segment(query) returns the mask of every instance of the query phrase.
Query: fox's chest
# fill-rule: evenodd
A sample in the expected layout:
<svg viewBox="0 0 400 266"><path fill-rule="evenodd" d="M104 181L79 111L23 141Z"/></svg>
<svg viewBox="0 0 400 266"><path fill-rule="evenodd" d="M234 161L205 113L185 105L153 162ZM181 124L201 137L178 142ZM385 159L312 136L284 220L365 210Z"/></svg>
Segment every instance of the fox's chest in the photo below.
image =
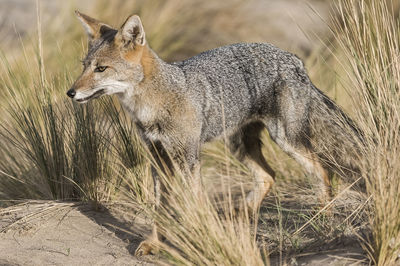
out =
<svg viewBox="0 0 400 266"><path fill-rule="evenodd" d="M143 124L147 124L152 123L157 115L157 111L154 106L148 103L144 103L133 96L124 94L126 95L124 95L120 96L119 99L121 104L125 110L131 117L135 122L137 121Z"/></svg>
<svg viewBox="0 0 400 266"><path fill-rule="evenodd" d="M133 121L141 132L141 136L142 135L151 141L165 141L168 137L168 123L169 119L159 110L153 106L146 104L134 104L130 101L122 101L122 105Z"/></svg>

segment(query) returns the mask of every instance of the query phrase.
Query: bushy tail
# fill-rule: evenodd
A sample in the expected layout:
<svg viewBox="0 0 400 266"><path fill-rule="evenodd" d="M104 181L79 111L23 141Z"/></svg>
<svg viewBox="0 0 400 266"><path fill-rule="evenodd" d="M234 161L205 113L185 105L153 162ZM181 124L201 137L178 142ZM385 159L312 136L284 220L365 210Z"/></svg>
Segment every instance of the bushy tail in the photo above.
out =
<svg viewBox="0 0 400 266"><path fill-rule="evenodd" d="M350 118L330 99L314 86L313 95L314 100L311 103L309 116L311 128L310 142L313 150L320 159L322 164L327 168L332 171L339 174L349 181L359 176L360 168L360 151L364 141L362 132Z"/></svg>

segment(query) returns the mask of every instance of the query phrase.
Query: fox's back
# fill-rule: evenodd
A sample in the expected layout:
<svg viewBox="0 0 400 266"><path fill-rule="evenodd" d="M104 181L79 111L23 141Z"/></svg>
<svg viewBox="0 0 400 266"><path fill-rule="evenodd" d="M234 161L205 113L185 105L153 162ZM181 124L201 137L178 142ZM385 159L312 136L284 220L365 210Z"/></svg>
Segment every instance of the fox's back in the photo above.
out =
<svg viewBox="0 0 400 266"><path fill-rule="evenodd" d="M217 48L200 54L182 62L176 63L184 72L187 84L188 94L192 98L203 118L203 142L221 134L225 130L233 130L246 121L261 115L263 116L274 111L276 107L276 92L274 88L274 83L281 78L281 74L291 72L302 65L301 61L295 56L272 45L255 43L248 44L242 43Z"/></svg>

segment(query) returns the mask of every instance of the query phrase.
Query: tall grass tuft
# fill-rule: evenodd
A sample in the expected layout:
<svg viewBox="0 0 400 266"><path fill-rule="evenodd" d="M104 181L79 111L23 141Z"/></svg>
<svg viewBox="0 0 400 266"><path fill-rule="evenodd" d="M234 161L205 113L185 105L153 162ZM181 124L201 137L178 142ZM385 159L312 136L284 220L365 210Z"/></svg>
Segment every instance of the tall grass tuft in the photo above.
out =
<svg viewBox="0 0 400 266"><path fill-rule="evenodd" d="M111 148L110 129L111 125L96 108L96 103L90 103L84 106L77 104L71 104L69 117L75 125L70 135L69 144L71 151L71 161L72 179L79 187L78 193L75 197L94 201L96 203L102 199L101 193L105 191L99 191L114 183L112 181L113 169L113 160L110 152Z"/></svg>
<svg viewBox="0 0 400 266"><path fill-rule="evenodd" d="M241 166L229 155L216 154L212 151L207 151L207 156L213 157L217 155L225 166L214 168L214 172L210 171L204 172L202 178L204 182L204 189L200 191L193 185L191 177L179 172L172 176L161 171L151 158L154 166L160 177L160 181L165 187L163 204L156 210L149 205L144 208L146 214L154 219L160 232L165 236L167 241L158 243L162 255L161 259L173 265L265 265L265 254L260 251L257 240L257 215L249 213L246 207L244 189L235 194L231 188L237 186L241 186L238 181L248 179L247 173L242 173L242 177L236 176L234 180L226 181L232 176L226 176L235 173L239 175ZM223 187L217 191L209 187L215 185L206 182L213 179L219 179ZM130 187L131 197L136 200L135 187ZM235 168L227 172L225 167ZM149 193L149 189L144 192Z"/></svg>
<svg viewBox="0 0 400 266"><path fill-rule="evenodd" d="M361 148L362 161L361 170L362 175L366 182L368 193L373 197L373 207L370 214L370 224L372 228L372 238L368 247L372 261L378 265L394 265L398 260L400 253L400 165L399 161L400 149L400 44L399 19L393 15L391 1L359 0L340 0L337 6L339 16L336 20L334 29L338 34L338 41L348 61L347 69L350 81L349 91L354 98L358 123L364 134L364 142Z"/></svg>
<svg viewBox="0 0 400 266"><path fill-rule="evenodd" d="M110 124L103 114L97 111L98 107L91 104L85 106L74 104L64 96L64 92L71 82L67 76L52 76L45 78L46 74L39 64L31 68L10 65L6 58L2 58L1 67L7 71L0 76L4 82L0 86L0 91L8 101L1 102L2 122L0 129L0 154L4 157L0 163L0 196L2 200L33 199L91 200L97 202L102 198L103 190L107 190L114 175L112 174L113 162L110 158L110 144L112 139L108 136ZM28 66L34 64L30 58L26 57L22 60ZM36 59L38 63L44 59Z"/></svg>
<svg viewBox="0 0 400 266"><path fill-rule="evenodd" d="M146 151L135 128L134 124L129 116L122 109L119 103L110 99L103 99L101 111L102 110L110 122L111 126L109 134L114 136L111 149L113 152L112 156L116 157L114 170L117 175L121 177L115 185L117 190L121 184L128 184L128 186L135 195L134 200L136 202L143 203L148 200L148 195L147 191L150 184L148 184L154 181L149 177L149 168L148 159L145 155Z"/></svg>
<svg viewBox="0 0 400 266"><path fill-rule="evenodd" d="M174 178L170 184L168 201L169 205L158 212L155 218L161 226L161 231L164 233L171 245L164 244L165 251L169 257L171 263L185 265L264 265L262 257L256 241L255 233L257 229L252 227L250 221L249 217L242 212L234 212L227 201L226 206L221 211L217 211L215 202L205 195L201 198L197 197L195 192L192 187L184 186L181 180Z"/></svg>
<svg viewBox="0 0 400 266"><path fill-rule="evenodd" d="M66 181L64 176L69 176L69 161L65 150L66 130L66 124L63 118L60 114L60 107L51 102L49 94L39 92L34 99L35 104L27 104L28 101L20 102L16 99L11 99L14 100L12 107L8 108L9 116L8 123L3 124L1 134L6 146L1 147L5 150L7 146L11 146L14 151L14 156L9 156L10 161L17 165L22 166L24 158L32 167L29 171L31 175L37 175L46 181L40 183L45 187L40 189L47 192L42 193L46 198L61 199L67 198L72 187L65 185ZM40 84L32 89L40 91ZM19 176L19 178L26 178L26 176Z"/></svg>

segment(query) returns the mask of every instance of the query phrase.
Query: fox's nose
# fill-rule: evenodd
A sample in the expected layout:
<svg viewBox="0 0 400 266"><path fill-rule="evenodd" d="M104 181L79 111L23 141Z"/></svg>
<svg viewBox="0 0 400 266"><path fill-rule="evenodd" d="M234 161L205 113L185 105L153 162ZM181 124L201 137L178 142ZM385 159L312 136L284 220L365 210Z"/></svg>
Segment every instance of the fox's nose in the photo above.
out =
<svg viewBox="0 0 400 266"><path fill-rule="evenodd" d="M72 98L76 95L76 91L74 89L70 89L67 91L67 95L71 98Z"/></svg>

